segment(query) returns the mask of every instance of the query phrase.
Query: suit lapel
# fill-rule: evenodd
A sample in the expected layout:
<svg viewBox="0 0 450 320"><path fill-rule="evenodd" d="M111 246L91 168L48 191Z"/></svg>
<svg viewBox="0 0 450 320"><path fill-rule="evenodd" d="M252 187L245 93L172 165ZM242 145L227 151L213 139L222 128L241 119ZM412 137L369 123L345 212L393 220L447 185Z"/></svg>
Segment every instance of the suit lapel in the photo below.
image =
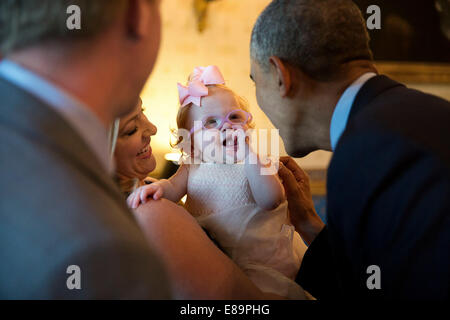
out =
<svg viewBox="0 0 450 320"><path fill-rule="evenodd" d="M123 196L111 177L107 173L98 160L83 140L75 131L68 122L41 101L30 94L24 91L12 84L0 78L0 95L2 100L0 103L0 124L10 127L38 143L47 145L53 150L63 156L69 164L71 163L81 170L98 184L106 191L125 209L127 209L123 200Z"/></svg>
<svg viewBox="0 0 450 320"><path fill-rule="evenodd" d="M349 116L349 120L357 114L361 110L366 106L380 94L392 88L404 85L393 80L383 75L382 75L371 78L367 81L360 90L357 95L354 102Z"/></svg>

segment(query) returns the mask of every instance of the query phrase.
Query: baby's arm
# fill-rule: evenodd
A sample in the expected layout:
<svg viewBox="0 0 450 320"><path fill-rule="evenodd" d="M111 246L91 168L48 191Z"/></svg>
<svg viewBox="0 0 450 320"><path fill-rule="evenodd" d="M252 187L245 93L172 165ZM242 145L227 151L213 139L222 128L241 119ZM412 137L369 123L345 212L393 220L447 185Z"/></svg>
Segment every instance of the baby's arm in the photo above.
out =
<svg viewBox="0 0 450 320"><path fill-rule="evenodd" d="M164 198L176 203L180 201L182 197L186 194L187 190L188 171L186 165L181 165L175 174L167 180L164 179L159 181L158 183L161 184L164 190Z"/></svg>
<svg viewBox="0 0 450 320"><path fill-rule="evenodd" d="M171 201L176 203L180 201L182 197L186 194L187 190L188 171L186 165L181 165L177 172L173 176L167 180L163 179L146 186L144 186L138 189L130 195L127 201L130 207L134 209L138 207L139 205L147 202L147 198L151 196L155 201L163 197Z"/></svg>
<svg viewBox="0 0 450 320"><path fill-rule="evenodd" d="M270 162L266 165L261 163L260 156L256 155L253 157L257 159L257 164L249 164L249 161L246 161L245 166L246 173L253 196L257 204L261 209L270 211L276 209L285 199L284 189L280 180L277 174L265 175L261 174L262 170L265 168L268 170L272 164Z"/></svg>

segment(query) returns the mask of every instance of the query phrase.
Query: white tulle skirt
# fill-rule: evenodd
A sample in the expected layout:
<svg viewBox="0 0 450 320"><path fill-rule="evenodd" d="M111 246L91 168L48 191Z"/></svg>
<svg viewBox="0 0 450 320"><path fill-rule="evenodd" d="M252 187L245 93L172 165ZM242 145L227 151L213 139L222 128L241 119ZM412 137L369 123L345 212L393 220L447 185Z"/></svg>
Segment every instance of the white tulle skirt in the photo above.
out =
<svg viewBox="0 0 450 320"><path fill-rule="evenodd" d="M262 211L254 204L227 209L204 216L196 217L199 224L208 230L212 238L216 239L225 251L262 291L273 293L292 299L306 299L305 293L302 288L294 281L300 266L306 247L300 236L288 222L287 209L287 201L272 211Z"/></svg>

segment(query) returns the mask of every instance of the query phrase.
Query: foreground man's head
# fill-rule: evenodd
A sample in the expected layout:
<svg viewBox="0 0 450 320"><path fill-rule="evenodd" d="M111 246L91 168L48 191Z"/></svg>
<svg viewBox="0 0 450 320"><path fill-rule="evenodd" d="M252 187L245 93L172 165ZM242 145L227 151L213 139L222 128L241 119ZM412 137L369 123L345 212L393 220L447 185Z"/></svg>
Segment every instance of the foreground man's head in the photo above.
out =
<svg viewBox="0 0 450 320"><path fill-rule="evenodd" d="M159 11L160 0L75 0L71 1L55 0L17 0L0 2L0 50L2 56L15 61L53 82L76 96L92 109L104 123L130 112L138 102L139 94L154 66L160 44L160 31L161 25ZM81 15L79 27L74 29L68 26L68 21L75 12L67 9L74 5L79 8Z"/></svg>

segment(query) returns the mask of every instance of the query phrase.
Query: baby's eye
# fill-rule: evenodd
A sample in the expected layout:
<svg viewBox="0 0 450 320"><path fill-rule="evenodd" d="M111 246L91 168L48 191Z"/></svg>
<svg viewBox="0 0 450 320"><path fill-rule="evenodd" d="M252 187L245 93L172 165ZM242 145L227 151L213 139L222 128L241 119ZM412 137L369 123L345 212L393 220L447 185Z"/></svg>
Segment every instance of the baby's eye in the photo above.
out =
<svg viewBox="0 0 450 320"><path fill-rule="evenodd" d="M230 115L229 119L231 120L229 121L236 122L244 122L245 120L245 116L241 114L238 113Z"/></svg>
<svg viewBox="0 0 450 320"><path fill-rule="evenodd" d="M204 125L207 128L213 128L217 126L219 121L218 119L214 118L209 118L205 120Z"/></svg>

